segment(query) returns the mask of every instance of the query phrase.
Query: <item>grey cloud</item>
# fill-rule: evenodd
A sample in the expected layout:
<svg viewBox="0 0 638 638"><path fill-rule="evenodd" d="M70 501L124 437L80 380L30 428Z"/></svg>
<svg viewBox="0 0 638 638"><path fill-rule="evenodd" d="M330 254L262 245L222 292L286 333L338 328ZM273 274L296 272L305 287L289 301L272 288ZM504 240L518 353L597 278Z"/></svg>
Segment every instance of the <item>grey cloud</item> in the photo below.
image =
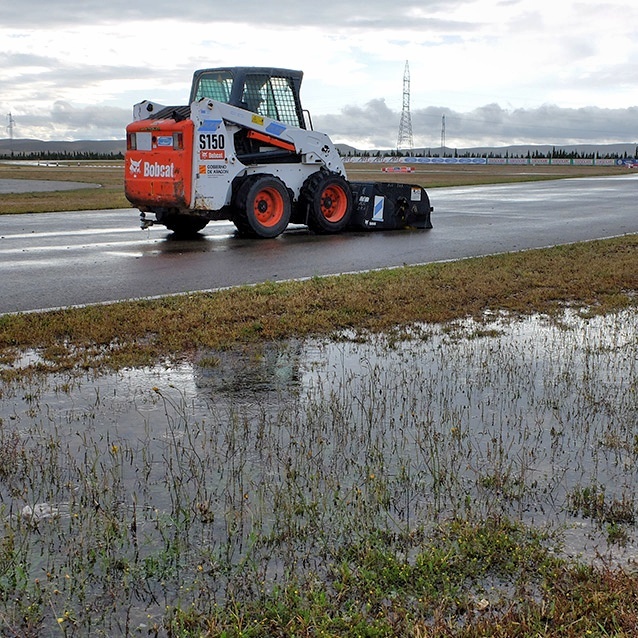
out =
<svg viewBox="0 0 638 638"><path fill-rule="evenodd" d="M412 110L411 119L415 148L439 148L442 119L445 115L447 147L462 148L480 146L501 146L517 144L566 146L571 144L638 143L638 106L613 109L590 107L568 109L549 104L533 109L506 109L493 102L468 112L460 112L444 107L431 106ZM57 99L48 111L14 115L17 137L22 137L21 130L31 130L30 136L42 139L123 139L126 126L131 120L131 109L98 105L82 107ZM401 113L388 107L384 99L374 99L362 106L350 105L333 114L313 116L314 128L326 133L337 143L346 143L361 149L391 149L396 147Z"/></svg>
<svg viewBox="0 0 638 638"><path fill-rule="evenodd" d="M56 101L50 111L24 114L15 116L16 137L22 137L20 130L27 129L34 132L30 137L47 140L51 139L60 140L81 140L94 139L101 140L124 139L126 125L131 121L131 110L116 107L94 106L79 108L63 101Z"/></svg>
<svg viewBox="0 0 638 638"><path fill-rule="evenodd" d="M95 24L137 20L175 19L217 23L228 22L250 22L256 24L283 25L325 25L334 27L373 28L385 27L404 28L414 28L420 22L427 23L427 17L414 18L423 13L424 4L422 0L406 0L399 5L393 5L390 11L387 0L352 0L347 3L337 0L324 0L319 3L296 0L280 0L276 3L259 0L238 0L232 3L222 0L215 0L203 3L193 0L184 0L178 4L170 0L138 0L133 3L128 0L84 0L81 4L74 0L33 0L26 11L24 5L15 2L3 9L3 26L35 28L40 24L48 27L61 24ZM464 4L468 0L428 0L427 7L428 13L443 7L449 10L455 5Z"/></svg>
<svg viewBox="0 0 638 638"><path fill-rule="evenodd" d="M315 128L326 132L336 141L356 140L362 147L389 148L396 144L397 129L399 115L391 110L383 99L370 100L365 106L348 106L342 109L341 114L315 116Z"/></svg>
<svg viewBox="0 0 638 638"><path fill-rule="evenodd" d="M550 144L561 145L583 143L635 143L638 139L638 131L635 124L638 119L638 107L607 109L592 107L569 109L547 104L533 109L505 109L497 104L489 104L468 112L459 112L443 107L432 106L411 111L411 120L415 147L439 148L441 139L442 119L445 115L445 129L447 146L461 148L476 146L501 146L513 144ZM362 107L346 107L338 115L315 117L315 126L325 131L336 141L348 143L361 148L396 148L401 113L390 110L383 100L374 100Z"/></svg>
<svg viewBox="0 0 638 638"><path fill-rule="evenodd" d="M81 59L71 63L65 62L55 55L0 52L0 67L6 69L25 69L20 74L19 81L20 85L26 85L43 82L50 84L59 84L69 87L84 87L89 82L101 82L107 80L138 80L150 78L157 78L159 71L164 82L176 79L189 81L192 73L191 67L185 64L180 66L176 65L168 69L144 66L114 66L84 63Z"/></svg>
<svg viewBox="0 0 638 638"><path fill-rule="evenodd" d="M547 104L535 109L519 109L500 112L500 121L493 117L494 110L486 115L480 123L488 134L493 132L497 139L520 139L524 141L533 140L541 143L558 144L581 142L634 142L638 133L635 123L638 112L638 107L607 109L591 106L579 108L565 108ZM468 115L467 121L461 125L476 130L474 115L480 113L476 111Z"/></svg>
<svg viewBox="0 0 638 638"><path fill-rule="evenodd" d="M43 55L20 53L0 52L0 66L6 68L47 66L51 63L51 58Z"/></svg>
<svg viewBox="0 0 638 638"><path fill-rule="evenodd" d="M94 106L82 108L76 108L67 102L59 101L54 104L51 114L51 118L54 124L61 124L72 128L79 132L98 130L110 130L114 132L119 131L118 137L124 137L124 128L131 118L131 111L116 107Z"/></svg>

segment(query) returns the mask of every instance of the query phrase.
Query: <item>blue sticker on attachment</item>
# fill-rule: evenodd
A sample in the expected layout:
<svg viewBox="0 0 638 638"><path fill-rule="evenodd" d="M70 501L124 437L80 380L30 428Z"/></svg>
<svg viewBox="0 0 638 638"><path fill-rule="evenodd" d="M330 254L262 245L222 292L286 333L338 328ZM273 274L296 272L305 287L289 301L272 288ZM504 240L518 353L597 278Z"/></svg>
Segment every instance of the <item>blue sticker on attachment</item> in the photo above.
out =
<svg viewBox="0 0 638 638"><path fill-rule="evenodd" d="M373 212L372 221L378 221L382 222L384 219L384 209L385 197L381 196L375 196L374 203L374 207Z"/></svg>

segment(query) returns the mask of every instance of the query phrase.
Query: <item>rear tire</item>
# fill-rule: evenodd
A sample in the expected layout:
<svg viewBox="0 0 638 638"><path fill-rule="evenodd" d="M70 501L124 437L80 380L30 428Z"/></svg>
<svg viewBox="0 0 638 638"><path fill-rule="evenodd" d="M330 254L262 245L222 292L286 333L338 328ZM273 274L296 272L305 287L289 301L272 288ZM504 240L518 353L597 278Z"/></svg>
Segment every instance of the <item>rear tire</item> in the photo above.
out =
<svg viewBox="0 0 638 638"><path fill-rule="evenodd" d="M353 208L353 197L351 187L345 178L336 173L321 170L309 177L301 188L300 195L301 208L306 210L307 226L315 232L323 234L336 233L345 229L349 224Z"/></svg>
<svg viewBox="0 0 638 638"><path fill-rule="evenodd" d="M158 221L163 224L177 235L185 237L194 236L208 224L209 220L203 218L173 213L168 213L158 216Z"/></svg>
<svg viewBox="0 0 638 638"><path fill-rule="evenodd" d="M265 238L274 238L284 231L290 220L292 204L289 192L282 180L273 176L263 174L246 177L240 184L233 199L233 216L232 220L239 232L244 235Z"/></svg>

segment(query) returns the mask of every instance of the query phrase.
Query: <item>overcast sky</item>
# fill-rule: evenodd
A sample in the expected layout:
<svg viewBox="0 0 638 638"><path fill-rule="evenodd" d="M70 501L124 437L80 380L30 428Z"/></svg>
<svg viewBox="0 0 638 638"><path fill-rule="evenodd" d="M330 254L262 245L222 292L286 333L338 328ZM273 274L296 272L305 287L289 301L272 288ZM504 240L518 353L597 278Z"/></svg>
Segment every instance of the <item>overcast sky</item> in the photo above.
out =
<svg viewBox="0 0 638 638"><path fill-rule="evenodd" d="M410 70L410 105L414 147L439 147L444 115L447 147L517 144L638 143L638 3L634 0L317 0L33 0L0 0L0 104L5 125L0 137L8 137L8 113L12 113L15 137L47 140L122 139L135 102L147 99L170 105L186 104L193 71L197 68L244 65L280 66L304 70L301 101L311 111L315 128L325 131L333 140L362 148L396 148L403 101L403 76L406 59Z"/></svg>

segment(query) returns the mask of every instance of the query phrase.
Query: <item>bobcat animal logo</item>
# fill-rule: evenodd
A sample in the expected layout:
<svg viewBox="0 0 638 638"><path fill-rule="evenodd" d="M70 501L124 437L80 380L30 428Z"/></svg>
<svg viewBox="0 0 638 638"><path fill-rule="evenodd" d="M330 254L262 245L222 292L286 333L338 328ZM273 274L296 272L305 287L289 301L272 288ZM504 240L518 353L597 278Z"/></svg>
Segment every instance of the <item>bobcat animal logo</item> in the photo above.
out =
<svg viewBox="0 0 638 638"><path fill-rule="evenodd" d="M135 161L131 159L129 169L131 174L139 174L141 171L141 164L142 160Z"/></svg>

